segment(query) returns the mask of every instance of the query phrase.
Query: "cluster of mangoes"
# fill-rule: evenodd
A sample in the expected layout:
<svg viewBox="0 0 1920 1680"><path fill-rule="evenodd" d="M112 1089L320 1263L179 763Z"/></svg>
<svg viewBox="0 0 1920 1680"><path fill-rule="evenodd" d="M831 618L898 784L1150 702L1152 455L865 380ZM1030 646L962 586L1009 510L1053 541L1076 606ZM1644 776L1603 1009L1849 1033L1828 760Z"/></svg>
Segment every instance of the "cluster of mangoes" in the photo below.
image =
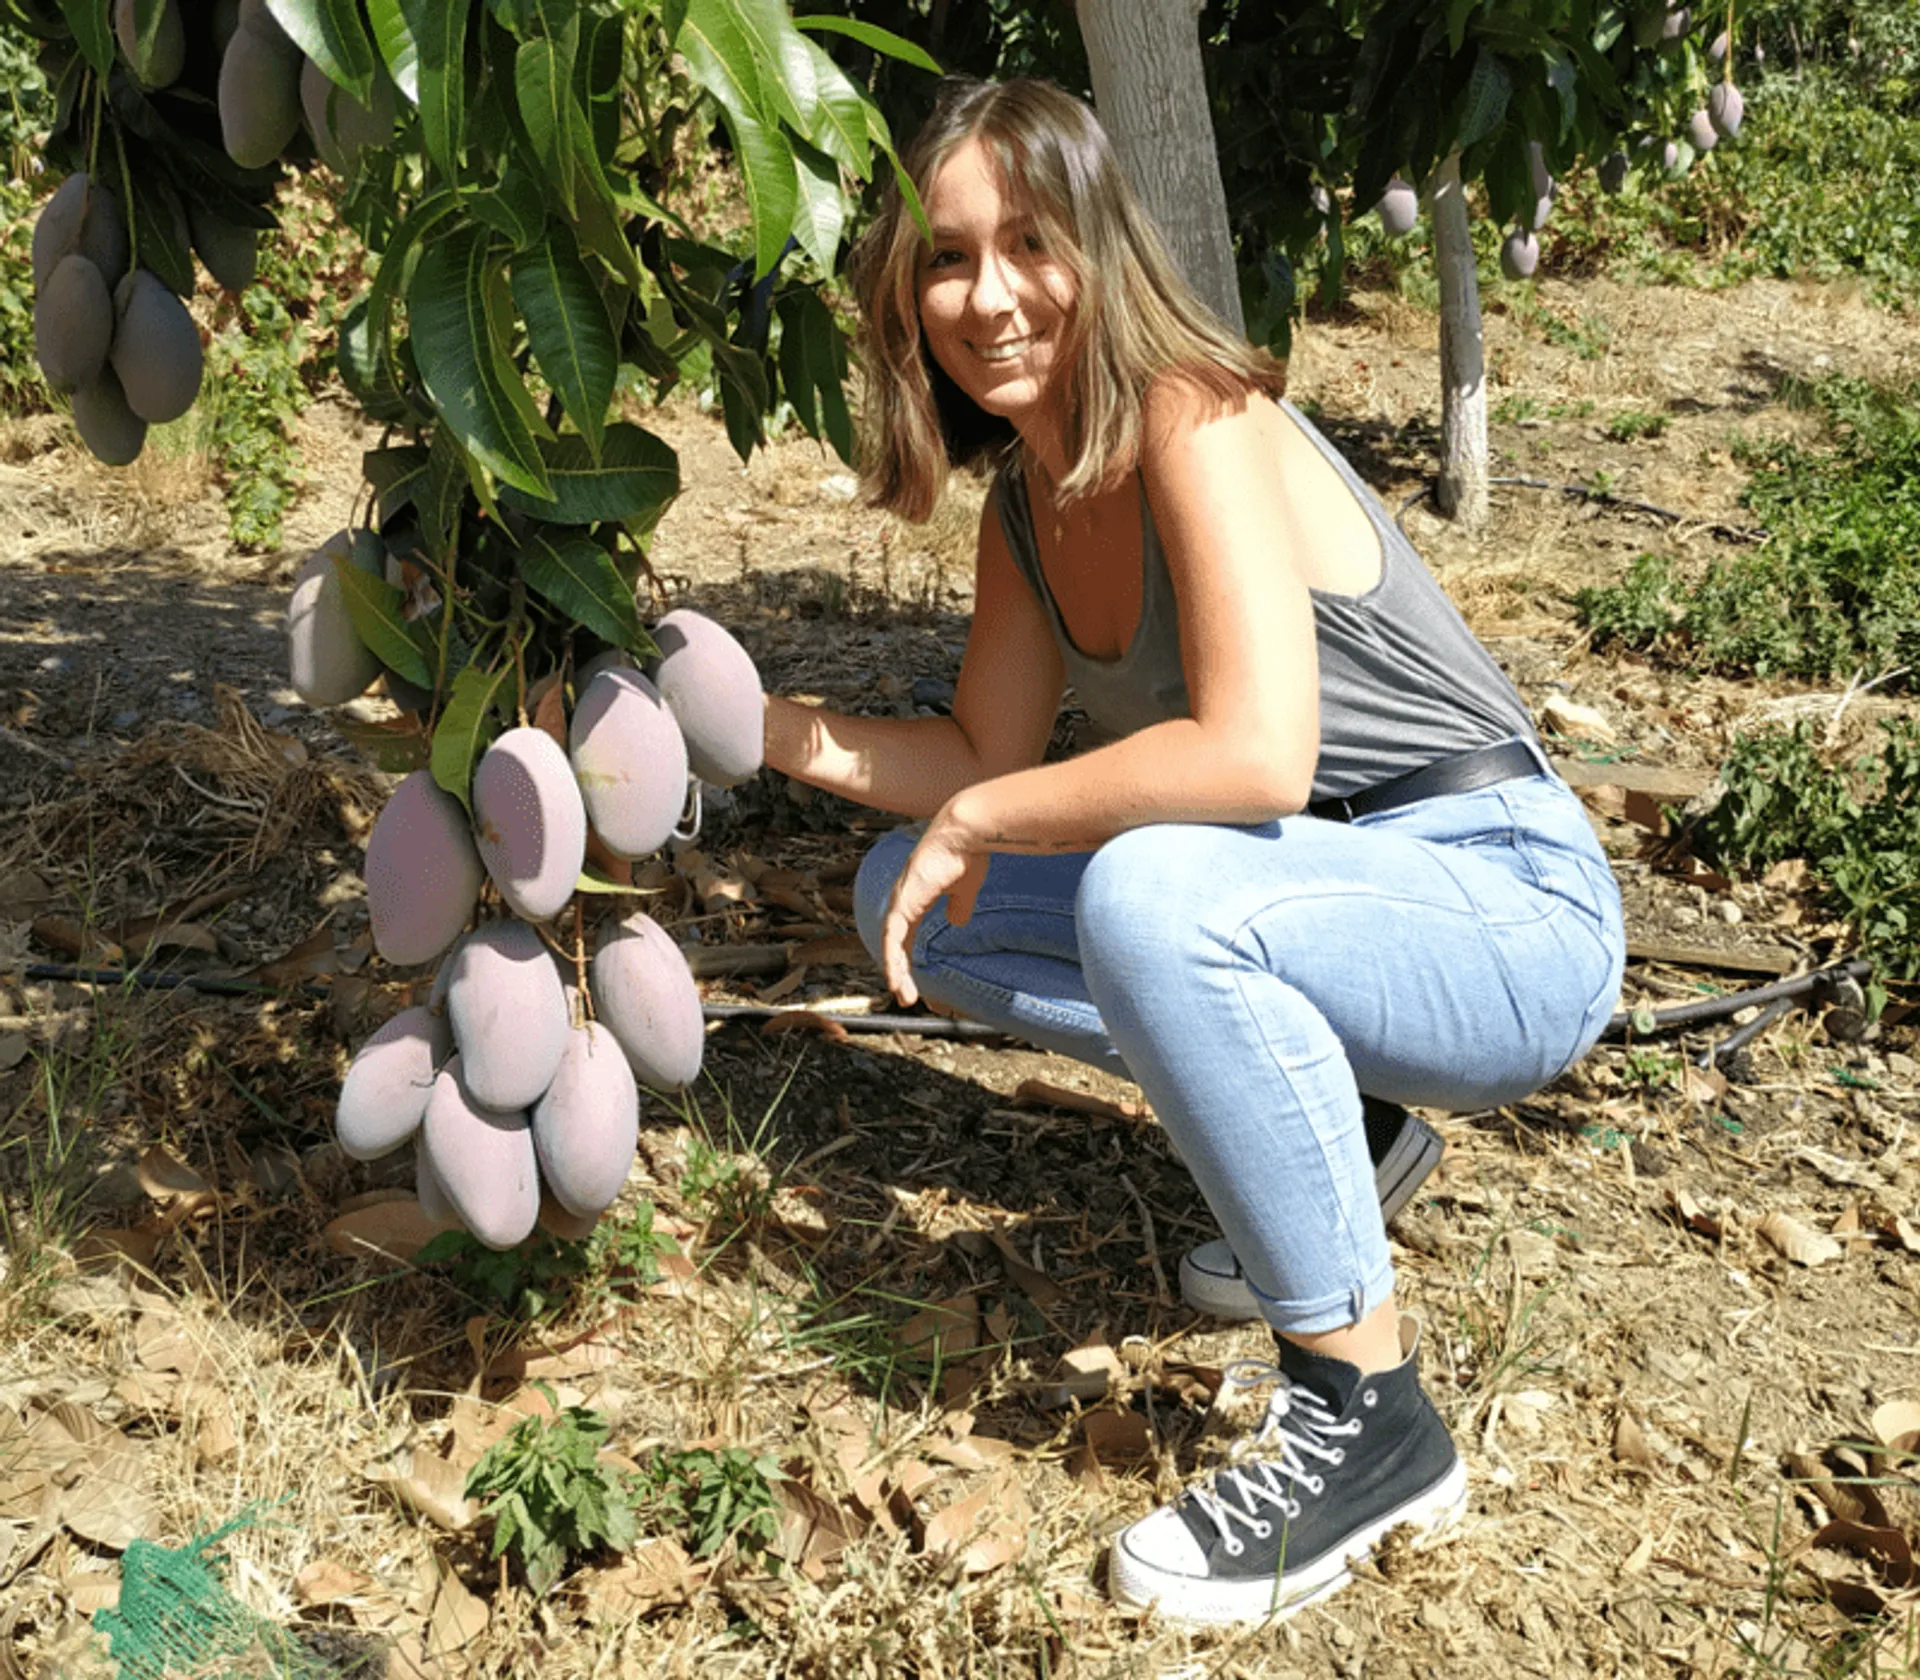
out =
<svg viewBox="0 0 1920 1680"><path fill-rule="evenodd" d="M640 912L601 926L583 997L541 931L573 900L592 841L602 856L631 863L660 849L678 830L693 779L729 787L758 771L764 750L762 689L750 656L718 623L690 609L675 609L651 629L659 654L642 665L615 649L583 662L564 692L557 734L529 723L505 731L477 759L465 803L421 768L398 784L368 837L365 876L374 947L403 967L439 962L429 1003L402 1011L366 1041L340 1091L335 1132L347 1155L373 1160L417 1136L417 1191L430 1215L456 1218L489 1247L513 1247L539 1225L564 1238L585 1236L625 1182L636 1144L639 1088L679 1089L698 1076L705 1039L701 999L679 946ZM393 564L380 537L342 531L313 555L295 587L287 628L295 686L313 704L336 704L370 687L382 668L357 637L341 591L339 566Z"/></svg>
<svg viewBox="0 0 1920 1680"><path fill-rule="evenodd" d="M34 324L36 356L50 388L71 395L77 430L92 452L108 465L126 465L141 453L149 424L180 418L198 395L204 366L200 336L184 302L147 268L132 266L127 224L119 200L105 183L81 172L66 178L35 224L31 257L35 286Z"/></svg>
<svg viewBox="0 0 1920 1680"><path fill-rule="evenodd" d="M258 253L256 229L237 225L157 179L141 187L147 160L115 134L98 147L99 168L70 175L51 198L34 229L35 347L42 372L53 390L71 395L76 428L93 455L108 465L127 465L142 453L149 425L181 418L198 396L204 367L200 334L187 308L191 266L182 243L177 264L142 264L129 238L125 192L152 191L157 204L177 207L148 213L184 217L183 237L219 286L237 293L253 283ZM180 0L164 0L145 41L138 34L134 0L114 0L112 18L120 55L138 88L187 109L217 107L221 144L234 163L251 170L271 164L295 141L303 119L318 155L341 174L352 170L362 149L387 143L398 110L393 83L378 71L371 105L363 106L341 90L294 44L261 0L224 0L183 8Z"/></svg>

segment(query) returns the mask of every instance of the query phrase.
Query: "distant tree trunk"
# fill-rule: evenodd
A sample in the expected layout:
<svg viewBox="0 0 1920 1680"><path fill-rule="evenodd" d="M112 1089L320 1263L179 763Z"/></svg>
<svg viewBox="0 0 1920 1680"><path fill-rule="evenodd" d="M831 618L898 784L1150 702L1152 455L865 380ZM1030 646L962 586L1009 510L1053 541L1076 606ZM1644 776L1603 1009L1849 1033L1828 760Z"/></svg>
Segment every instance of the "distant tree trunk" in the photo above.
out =
<svg viewBox="0 0 1920 1680"><path fill-rule="evenodd" d="M1200 53L1197 6L1190 0L1079 0L1075 10L1088 55L1098 111L1131 185L1161 232L1176 262L1201 298L1238 333L1245 330L1227 214Z"/></svg>
<svg viewBox="0 0 1920 1680"><path fill-rule="evenodd" d="M1457 153L1453 153L1437 169L1431 188L1430 211L1440 290L1441 318L1440 340L1443 398L1437 502L1441 510L1468 531L1484 524L1488 509L1488 447L1482 328L1475 260Z"/></svg>

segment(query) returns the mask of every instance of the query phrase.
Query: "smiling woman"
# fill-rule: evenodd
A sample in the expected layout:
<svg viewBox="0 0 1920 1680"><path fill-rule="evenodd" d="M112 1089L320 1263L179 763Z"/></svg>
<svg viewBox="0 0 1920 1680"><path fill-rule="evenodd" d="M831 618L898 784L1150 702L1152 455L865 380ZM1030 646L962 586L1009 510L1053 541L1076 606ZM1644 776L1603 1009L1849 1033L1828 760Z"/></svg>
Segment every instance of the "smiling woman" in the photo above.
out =
<svg viewBox="0 0 1920 1680"><path fill-rule="evenodd" d="M1523 703L1365 485L1282 393L1283 369L1214 320L1174 271L1087 108L1044 84L951 82L904 161L926 210L926 231L895 195L856 253L867 386L865 484L878 505L924 519L952 466L983 462L997 473L979 535L973 615L950 718L873 719L768 699L765 760L776 771L922 822L877 844L855 884L859 927L895 990L1137 1080L1226 1233L1182 1263L1182 1292L1202 1311L1267 1321L1277 1336L1266 1421L1232 1464L1117 1536L1109 1580L1121 1603L1193 1622L1256 1622L1323 1597L1391 1529L1438 1534L1466 1505L1464 1465L1417 1378L1417 1326L1397 1313L1385 1223L1438 1161L1440 1138L1402 1104L1464 1109L1515 1101L1584 1055L1610 1014L1625 953L1618 892L1578 800L1550 770ZM1062 763L1043 759L1067 683L1110 742Z"/></svg>

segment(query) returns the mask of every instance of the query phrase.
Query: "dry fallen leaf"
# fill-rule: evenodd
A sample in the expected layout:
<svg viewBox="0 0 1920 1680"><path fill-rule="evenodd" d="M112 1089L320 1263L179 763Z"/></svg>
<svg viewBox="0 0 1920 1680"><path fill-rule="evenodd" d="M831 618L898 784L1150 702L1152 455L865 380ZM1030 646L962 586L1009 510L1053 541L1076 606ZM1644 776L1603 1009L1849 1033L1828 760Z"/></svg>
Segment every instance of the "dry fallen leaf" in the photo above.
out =
<svg viewBox="0 0 1920 1680"><path fill-rule="evenodd" d="M90 1442L80 1478L59 1497L58 1516L79 1537L113 1551L123 1551L133 1539L151 1535L158 1525L158 1513L143 1485L141 1450L115 1430L108 1437Z"/></svg>
<svg viewBox="0 0 1920 1680"><path fill-rule="evenodd" d="M1032 1512L1018 1483L1011 1475L995 1477L986 1487L944 1508L926 1522L924 1550L935 1558L956 1558L965 1574L983 1574L1017 1559L1026 1549Z"/></svg>
<svg viewBox="0 0 1920 1680"><path fill-rule="evenodd" d="M389 1463L367 1470L367 1480L390 1488L404 1503L444 1529L455 1533L471 1527L477 1516L475 1505L463 1492L469 1466L444 1460L431 1452L404 1450Z"/></svg>
<svg viewBox="0 0 1920 1680"><path fill-rule="evenodd" d="M894 1342L900 1352L925 1359L937 1358L949 1362L974 1350L979 1344L979 1305L973 1296L959 1296L929 1304L906 1321L894 1334Z"/></svg>
<svg viewBox="0 0 1920 1680"><path fill-rule="evenodd" d="M1022 1080L1012 1098L1014 1107L1047 1107L1104 1118L1141 1119L1148 1113L1145 1104L1131 1099L1117 1101L1038 1078Z"/></svg>
<svg viewBox="0 0 1920 1680"><path fill-rule="evenodd" d="M800 1467L792 1467L789 1477L775 1485L775 1495L783 1510L776 1551L813 1581L824 1580L828 1565L870 1526L869 1520L818 1493L804 1478Z"/></svg>
<svg viewBox="0 0 1920 1680"><path fill-rule="evenodd" d="M160 1201L181 1196L198 1196L208 1194L212 1188L199 1173L182 1162L163 1145L156 1143L149 1148L138 1163L136 1174L139 1182L146 1193Z"/></svg>
<svg viewBox="0 0 1920 1680"><path fill-rule="evenodd" d="M1548 695L1540 706L1540 716L1552 731L1563 737L1599 743L1610 743L1617 740L1617 731L1601 710L1556 693Z"/></svg>
<svg viewBox="0 0 1920 1680"><path fill-rule="evenodd" d="M324 1229L323 1236L331 1251L350 1258L384 1258L400 1261L408 1260L449 1225L430 1218L415 1197L403 1194L383 1199L338 1215Z"/></svg>
<svg viewBox="0 0 1920 1680"><path fill-rule="evenodd" d="M1706 1208L1684 1189L1672 1189L1669 1194L1670 1207L1682 1224L1697 1233L1719 1240L1724 1234L1724 1223L1719 1215Z"/></svg>
<svg viewBox="0 0 1920 1680"><path fill-rule="evenodd" d="M1103 1399L1113 1385L1126 1386L1128 1373L1116 1351L1102 1339L1091 1339L1063 1355L1052 1379L1036 1396L1043 1407L1063 1406L1076 1399L1085 1402Z"/></svg>
<svg viewBox="0 0 1920 1680"><path fill-rule="evenodd" d="M451 1568L442 1570L424 1644L428 1653L445 1661L485 1633L489 1620L489 1609L486 1601L470 1592Z"/></svg>
<svg viewBox="0 0 1920 1680"><path fill-rule="evenodd" d="M306 1565L294 1577L293 1585L296 1601L308 1607L316 1607L362 1595L374 1586L373 1578L358 1572L335 1560L323 1558Z"/></svg>
<svg viewBox="0 0 1920 1680"><path fill-rule="evenodd" d="M1791 1478L1798 1483L1835 1518L1877 1527L1887 1526L1887 1515L1874 1488L1861 1482L1836 1479L1828 1466L1819 1458L1809 1453L1795 1452L1785 1455L1784 1466Z"/></svg>
<svg viewBox="0 0 1920 1680"><path fill-rule="evenodd" d="M1813 1546L1842 1549L1867 1558L1875 1567L1885 1585L1898 1590L1920 1585L1920 1572L1916 1571L1910 1539L1897 1528L1872 1526L1844 1519L1836 1519L1816 1532L1808 1543Z"/></svg>
<svg viewBox="0 0 1920 1680"><path fill-rule="evenodd" d="M1885 1402L1874 1411L1870 1420L1876 1439L1895 1452L1912 1452L1920 1449L1920 1399Z"/></svg>
<svg viewBox="0 0 1920 1680"><path fill-rule="evenodd" d="M1616 1421L1613 1445L1613 1453L1617 1461L1648 1471L1656 1470L1658 1461L1652 1451L1638 1422L1629 1411L1622 1409Z"/></svg>
<svg viewBox="0 0 1920 1680"><path fill-rule="evenodd" d="M1842 1257L1845 1252L1843 1245L1831 1237L1813 1230L1791 1216L1776 1210L1763 1217L1758 1226L1759 1233L1790 1261L1805 1267L1814 1267Z"/></svg>
<svg viewBox="0 0 1920 1680"><path fill-rule="evenodd" d="M1101 1464L1121 1468L1132 1468L1151 1456L1153 1444L1146 1418L1137 1412L1101 1410L1088 1413L1082 1420L1087 1446L1095 1460Z"/></svg>
<svg viewBox="0 0 1920 1680"><path fill-rule="evenodd" d="M657 1609L685 1604L706 1574L677 1541L666 1537L642 1539L614 1566L586 1571L578 1578L578 1588L598 1617L615 1620Z"/></svg>

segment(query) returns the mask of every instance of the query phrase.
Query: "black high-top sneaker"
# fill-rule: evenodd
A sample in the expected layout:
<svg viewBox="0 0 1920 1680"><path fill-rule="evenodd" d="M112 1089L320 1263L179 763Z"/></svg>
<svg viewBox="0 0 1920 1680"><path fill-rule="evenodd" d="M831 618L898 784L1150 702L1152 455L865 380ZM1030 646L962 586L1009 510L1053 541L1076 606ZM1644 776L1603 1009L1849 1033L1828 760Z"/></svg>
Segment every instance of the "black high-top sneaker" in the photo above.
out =
<svg viewBox="0 0 1920 1680"><path fill-rule="evenodd" d="M1195 1624L1255 1623L1289 1614L1337 1590L1350 1579L1349 1564L1402 1524L1414 1525L1416 1545L1429 1542L1455 1521L1466 1505L1466 1472L1450 1436L1417 1380L1418 1323L1401 1319L1402 1362L1388 1371L1364 1376L1352 1364L1311 1353L1281 1338L1279 1365L1254 1368L1279 1380L1260 1427L1234 1450L1233 1460L1170 1506L1161 1507L1116 1536L1110 1566L1110 1590L1120 1606Z"/></svg>
<svg viewBox="0 0 1920 1680"><path fill-rule="evenodd" d="M1390 1224L1436 1167L1444 1152L1444 1141L1432 1127L1397 1103L1362 1095L1363 1118L1384 1221ZM1245 1321L1259 1316L1258 1304L1227 1241L1223 1237L1195 1247L1182 1258L1179 1275L1182 1296L1189 1306L1224 1320Z"/></svg>

